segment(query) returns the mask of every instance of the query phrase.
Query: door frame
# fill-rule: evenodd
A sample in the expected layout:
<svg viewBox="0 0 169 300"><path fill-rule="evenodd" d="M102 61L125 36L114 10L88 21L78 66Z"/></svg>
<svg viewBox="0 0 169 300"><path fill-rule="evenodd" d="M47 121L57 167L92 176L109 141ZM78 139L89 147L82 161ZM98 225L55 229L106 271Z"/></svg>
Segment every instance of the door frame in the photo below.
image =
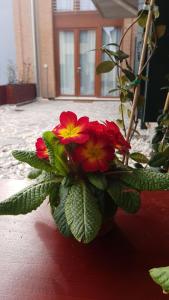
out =
<svg viewBox="0 0 169 300"><path fill-rule="evenodd" d="M94 94L92 95L81 95L80 92L80 70L78 73L78 69L80 66L80 32L83 31L94 30L96 35L96 48L98 48L98 29L93 27L94 28L88 28L84 27L78 28L67 28L63 27L65 28L58 28L55 33L56 35L56 43L58 46L56 49L56 57L55 57L57 69L56 75L57 87L58 92L60 96L69 96L88 97L97 97L99 93L98 92L98 77L95 73L94 88ZM66 94L61 94L60 77L60 69L59 65L60 65L59 45L59 32L73 32L74 34L74 64L75 84L75 91L74 95ZM98 54L99 51L96 51L95 54L95 69L98 62L100 58Z"/></svg>

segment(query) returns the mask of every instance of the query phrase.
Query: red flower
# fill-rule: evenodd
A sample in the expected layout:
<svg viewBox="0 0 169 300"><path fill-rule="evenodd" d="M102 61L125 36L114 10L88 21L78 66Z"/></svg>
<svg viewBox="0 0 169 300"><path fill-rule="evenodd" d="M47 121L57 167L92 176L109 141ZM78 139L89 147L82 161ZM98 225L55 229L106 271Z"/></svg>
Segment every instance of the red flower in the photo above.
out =
<svg viewBox="0 0 169 300"><path fill-rule="evenodd" d="M77 115L74 113L69 111L67 112L62 112L60 116L60 124L53 129L53 133L57 136L62 144L66 144L73 143L82 144L86 142L89 138L89 136L87 132L86 133L89 123L89 118L87 117L82 117L79 119L77 119Z"/></svg>
<svg viewBox="0 0 169 300"><path fill-rule="evenodd" d="M130 144L126 141L120 131L118 126L113 122L106 121L105 123L107 130L107 135L112 143L113 143L114 147L120 151L120 153L125 154L131 148Z"/></svg>
<svg viewBox="0 0 169 300"><path fill-rule="evenodd" d="M106 139L102 139L95 137L91 137L85 144L81 145L80 145L74 150L73 157L74 161L79 163L81 164L84 171L88 172L92 172L99 171L103 172L109 169L110 162L111 162L114 156L114 151L113 147L109 146Z"/></svg>
<svg viewBox="0 0 169 300"><path fill-rule="evenodd" d="M49 155L48 156L48 151L43 139L42 138L38 138L35 145L36 145L36 154L38 158L42 159L45 158L43 159L48 159Z"/></svg>

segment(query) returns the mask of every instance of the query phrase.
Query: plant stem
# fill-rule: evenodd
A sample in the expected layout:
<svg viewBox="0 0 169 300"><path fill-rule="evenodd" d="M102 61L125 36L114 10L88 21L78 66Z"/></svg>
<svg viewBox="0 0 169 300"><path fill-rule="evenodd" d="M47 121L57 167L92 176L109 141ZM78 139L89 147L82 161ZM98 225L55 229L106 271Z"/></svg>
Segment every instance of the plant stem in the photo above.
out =
<svg viewBox="0 0 169 300"><path fill-rule="evenodd" d="M138 75L139 76L141 75L142 69L144 65L145 58L147 46L147 43L150 29L152 20L153 18L153 9L155 2L155 0L151 0L150 5L146 26L144 37L143 45L140 62L139 66ZM132 108L131 114L128 131L127 132L127 141L130 141L130 138L132 131L133 124L137 107L139 92L140 94L140 85L137 85L134 92L134 96Z"/></svg>

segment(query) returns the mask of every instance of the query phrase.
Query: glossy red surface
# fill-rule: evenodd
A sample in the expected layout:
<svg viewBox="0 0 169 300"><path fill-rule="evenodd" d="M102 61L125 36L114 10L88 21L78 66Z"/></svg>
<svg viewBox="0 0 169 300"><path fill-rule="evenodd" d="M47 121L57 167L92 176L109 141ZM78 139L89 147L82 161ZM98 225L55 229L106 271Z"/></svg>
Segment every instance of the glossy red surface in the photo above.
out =
<svg viewBox="0 0 169 300"><path fill-rule="evenodd" d="M82 245L71 239L66 239L58 232L50 215L49 208L46 201L36 212L23 216L0 216L0 300L7 300L117 300L160 300L169 298L162 294L161 290L150 278L148 272L149 268L156 266L169 265L169 192L159 192L153 193L146 192L142 194L142 209L135 215L128 215L119 210L115 220L113 231L104 237L99 237L89 245ZM0 199L2 200L25 185L27 183L20 181L0 180Z"/></svg>

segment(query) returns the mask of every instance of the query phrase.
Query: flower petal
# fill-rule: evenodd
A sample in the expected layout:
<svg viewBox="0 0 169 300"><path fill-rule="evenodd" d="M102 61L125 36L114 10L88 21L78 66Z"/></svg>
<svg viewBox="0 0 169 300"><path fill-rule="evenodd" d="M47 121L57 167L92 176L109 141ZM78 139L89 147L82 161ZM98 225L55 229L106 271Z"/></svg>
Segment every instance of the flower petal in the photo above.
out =
<svg viewBox="0 0 169 300"><path fill-rule="evenodd" d="M62 112L60 116L60 122L62 126L67 127L69 124L76 125L77 121L77 116L74 112L68 111L66 112Z"/></svg>
<svg viewBox="0 0 169 300"><path fill-rule="evenodd" d="M42 138L38 138L35 145L36 147L36 154L38 158L43 159L43 158L48 159L49 155L48 156L48 151L43 139Z"/></svg>

